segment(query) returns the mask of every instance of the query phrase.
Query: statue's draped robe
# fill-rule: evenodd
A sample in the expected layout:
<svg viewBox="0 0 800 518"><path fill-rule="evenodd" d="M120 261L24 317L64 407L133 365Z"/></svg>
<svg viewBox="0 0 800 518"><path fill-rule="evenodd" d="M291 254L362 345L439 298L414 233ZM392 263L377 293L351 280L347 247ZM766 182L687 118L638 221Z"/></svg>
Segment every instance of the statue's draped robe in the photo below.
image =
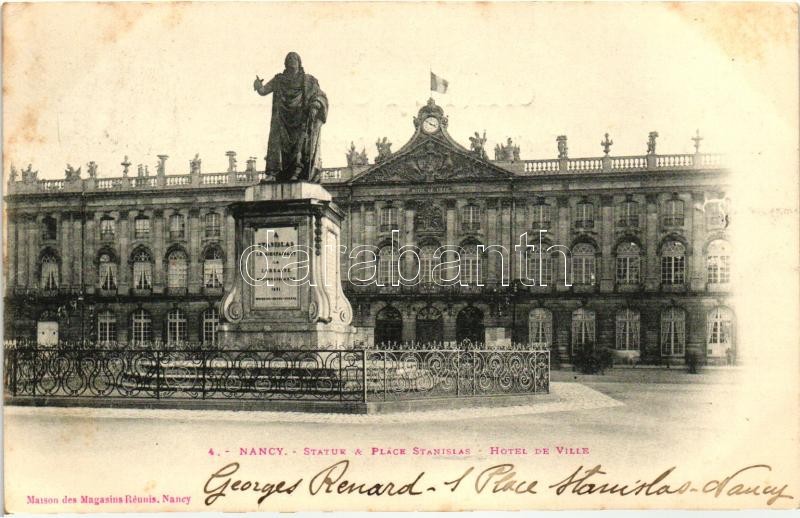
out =
<svg viewBox="0 0 800 518"><path fill-rule="evenodd" d="M273 91L272 113L267 154L267 172L275 176L277 181L301 180L316 183L320 181L321 172L320 149L320 129L327 119L328 99L313 76L303 73L292 76L284 71L278 74L259 92L263 95ZM315 104L318 111L314 120L310 119L310 107Z"/></svg>

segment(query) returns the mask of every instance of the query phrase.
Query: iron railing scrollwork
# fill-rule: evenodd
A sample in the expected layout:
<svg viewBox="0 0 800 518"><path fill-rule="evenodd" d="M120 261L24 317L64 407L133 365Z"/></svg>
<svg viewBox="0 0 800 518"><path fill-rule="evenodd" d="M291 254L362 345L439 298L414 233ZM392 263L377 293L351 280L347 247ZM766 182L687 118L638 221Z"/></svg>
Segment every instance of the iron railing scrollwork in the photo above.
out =
<svg viewBox="0 0 800 518"><path fill-rule="evenodd" d="M360 402L434 398L469 397L549 393L549 351L540 349L442 349L276 350L52 348L21 347L5 349L5 385L7 394L17 398L113 398L175 400L278 400Z"/></svg>

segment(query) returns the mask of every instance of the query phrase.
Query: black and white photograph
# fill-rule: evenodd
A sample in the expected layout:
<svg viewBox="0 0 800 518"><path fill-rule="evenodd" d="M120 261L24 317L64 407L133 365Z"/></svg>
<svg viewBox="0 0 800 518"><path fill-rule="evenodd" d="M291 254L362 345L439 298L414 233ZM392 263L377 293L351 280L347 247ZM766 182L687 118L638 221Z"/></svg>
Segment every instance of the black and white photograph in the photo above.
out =
<svg viewBox="0 0 800 518"><path fill-rule="evenodd" d="M772 3L406 3L380 2L7 3L3 7L3 412L4 512L12 513L335 511L447 511L601 509L796 509L800 492L798 445L798 302L798 26L796 5Z"/></svg>

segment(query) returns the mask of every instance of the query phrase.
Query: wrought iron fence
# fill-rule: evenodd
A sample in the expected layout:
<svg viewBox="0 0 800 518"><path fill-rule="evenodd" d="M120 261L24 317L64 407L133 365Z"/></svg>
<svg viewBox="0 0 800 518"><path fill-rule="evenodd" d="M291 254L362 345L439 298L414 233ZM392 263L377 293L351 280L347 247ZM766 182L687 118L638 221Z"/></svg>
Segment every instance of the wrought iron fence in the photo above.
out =
<svg viewBox="0 0 800 518"><path fill-rule="evenodd" d="M368 401L390 401L394 400L483 396L548 393L550 377L549 350L479 349L425 350L421 349L397 350L374 350L366 351L367 368L366 397Z"/></svg>
<svg viewBox="0 0 800 518"><path fill-rule="evenodd" d="M5 385L7 393L16 398L117 398L231 400L288 400L358 402L547 393L550 387L549 350L488 349L324 350L261 350L70 348L9 347L5 349Z"/></svg>
<svg viewBox="0 0 800 518"><path fill-rule="evenodd" d="M299 351L275 350L151 350L85 349L54 349L21 348L6 350L7 389L12 396L113 398L196 399L329 400L334 401L363 400L363 355L358 351L332 350Z"/></svg>

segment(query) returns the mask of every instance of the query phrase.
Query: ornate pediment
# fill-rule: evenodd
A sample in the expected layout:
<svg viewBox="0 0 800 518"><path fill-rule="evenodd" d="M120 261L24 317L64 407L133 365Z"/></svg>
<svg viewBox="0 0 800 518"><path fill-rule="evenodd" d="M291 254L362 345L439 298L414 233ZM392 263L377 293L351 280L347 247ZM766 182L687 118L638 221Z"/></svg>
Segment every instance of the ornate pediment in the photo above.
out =
<svg viewBox="0 0 800 518"><path fill-rule="evenodd" d="M496 179L512 177L511 173L497 167L489 162L476 157L434 137L421 137L415 147L407 146L387 160L369 169L353 180L353 184L402 183L412 182L417 183Z"/></svg>

